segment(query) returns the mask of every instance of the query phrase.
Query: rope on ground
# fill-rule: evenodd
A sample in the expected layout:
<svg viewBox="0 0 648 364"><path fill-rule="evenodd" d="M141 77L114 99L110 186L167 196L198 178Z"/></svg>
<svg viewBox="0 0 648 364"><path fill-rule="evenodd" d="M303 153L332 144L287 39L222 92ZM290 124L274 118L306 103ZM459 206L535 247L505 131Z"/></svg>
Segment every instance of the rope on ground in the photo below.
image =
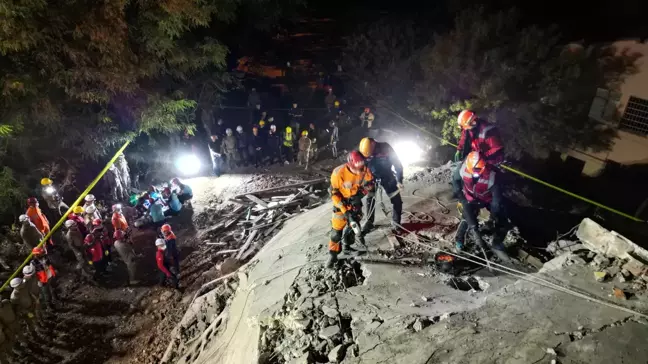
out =
<svg viewBox="0 0 648 364"><path fill-rule="evenodd" d="M61 217L51 230L49 231L37 246L41 247L50 239L54 232L58 230L63 224L66 221L67 217L73 210L94 187L108 170L118 157L126 148L130 144L131 140L129 138L115 154L95 178L79 196L69 208ZM24 261L0 288L1 293L9 284L12 279L16 277L31 260L33 256L31 252Z"/></svg>
<svg viewBox="0 0 648 364"><path fill-rule="evenodd" d="M648 320L648 315L644 314L622 306L604 301L573 290L548 281L540 277L533 275L499 264L469 253L465 252L461 255L432 246L424 244L419 241L405 237L400 237L405 240L424 247L433 251L450 255L456 258L465 260L484 267L491 263L490 269L492 269L515 277L527 281L577 297L612 308L644 318ZM433 242L430 238L420 237L418 238L429 242ZM402 226L398 224L400 228L409 233L413 233ZM465 255L475 258L476 260L467 258ZM487 264L481 262L486 260Z"/></svg>
<svg viewBox="0 0 648 364"><path fill-rule="evenodd" d="M585 202L636 222L643 222L643 220L600 203L545 181L530 175L517 169L502 164L500 167L508 171L560 192L567 195ZM457 147L457 145L423 128L408 120L387 106L382 106L389 112L403 121L421 131L437 139L446 144Z"/></svg>

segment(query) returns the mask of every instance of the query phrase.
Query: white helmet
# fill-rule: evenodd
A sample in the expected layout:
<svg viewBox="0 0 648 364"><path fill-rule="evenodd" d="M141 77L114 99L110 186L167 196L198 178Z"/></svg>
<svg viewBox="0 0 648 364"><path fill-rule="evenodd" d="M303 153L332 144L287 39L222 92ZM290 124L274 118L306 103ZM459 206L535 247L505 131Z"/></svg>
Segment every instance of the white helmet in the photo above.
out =
<svg viewBox="0 0 648 364"><path fill-rule="evenodd" d="M66 220L64 224L66 228L70 228L76 224L76 222L72 220Z"/></svg>
<svg viewBox="0 0 648 364"><path fill-rule="evenodd" d="M226 134L228 135L232 135L232 130L231 128L227 128L226 130Z"/></svg>
<svg viewBox="0 0 648 364"><path fill-rule="evenodd" d="M35 267L30 262L30 264L25 266L22 271L23 275L28 277L34 274L35 270Z"/></svg>
<svg viewBox="0 0 648 364"><path fill-rule="evenodd" d="M243 132L243 127L239 125L239 126L236 127L236 131L240 133Z"/></svg>
<svg viewBox="0 0 648 364"><path fill-rule="evenodd" d="M156 239L155 243L156 247L161 248L161 247L166 248L166 243L164 239L158 238L160 239Z"/></svg>
<svg viewBox="0 0 648 364"><path fill-rule="evenodd" d="M29 217L25 214L23 214L19 216L19 222L21 223L25 222L29 220Z"/></svg>
<svg viewBox="0 0 648 364"><path fill-rule="evenodd" d="M23 279L21 278L13 278L10 282L10 286L11 288L15 288L21 285L23 281Z"/></svg>
<svg viewBox="0 0 648 364"><path fill-rule="evenodd" d="M121 212L122 210L122 205L120 204L116 204L112 206L112 211L115 212Z"/></svg>
<svg viewBox="0 0 648 364"><path fill-rule="evenodd" d="M91 202L96 200L94 195L93 194L89 194L85 196L84 200L87 202Z"/></svg>
<svg viewBox="0 0 648 364"><path fill-rule="evenodd" d="M89 206L85 208L85 210L86 213L91 215L95 213L96 211L96 206L92 205Z"/></svg>
<svg viewBox="0 0 648 364"><path fill-rule="evenodd" d="M273 132L276 131L276 125L274 124L273 123L270 127L270 128Z"/></svg>
<svg viewBox="0 0 648 364"><path fill-rule="evenodd" d="M268 118L268 122L273 122L274 120L274 116L273 118L272 116Z"/></svg>

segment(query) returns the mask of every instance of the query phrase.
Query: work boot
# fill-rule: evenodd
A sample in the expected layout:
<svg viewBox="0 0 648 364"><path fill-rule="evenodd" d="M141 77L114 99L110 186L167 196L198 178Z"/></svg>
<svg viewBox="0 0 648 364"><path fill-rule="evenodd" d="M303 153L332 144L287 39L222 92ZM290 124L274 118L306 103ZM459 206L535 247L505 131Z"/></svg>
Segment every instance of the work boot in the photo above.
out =
<svg viewBox="0 0 648 364"><path fill-rule="evenodd" d="M332 269L335 265L337 262L337 254L332 252L329 252L329 259L328 259L326 264L326 268Z"/></svg>

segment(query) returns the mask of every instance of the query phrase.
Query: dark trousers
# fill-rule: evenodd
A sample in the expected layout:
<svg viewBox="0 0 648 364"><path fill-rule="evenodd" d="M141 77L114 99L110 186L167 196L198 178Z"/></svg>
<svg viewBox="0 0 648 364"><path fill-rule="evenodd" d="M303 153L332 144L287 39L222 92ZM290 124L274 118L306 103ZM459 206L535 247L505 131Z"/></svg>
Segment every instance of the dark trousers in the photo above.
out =
<svg viewBox="0 0 648 364"><path fill-rule="evenodd" d="M390 199L392 206L392 221L397 224L401 223L402 208L403 202L400 192L397 193L398 189L395 177L390 179L381 179L380 183L388 197L391 196ZM376 207L375 196L369 195L367 198L367 224L373 225L375 218L375 211Z"/></svg>
<svg viewBox="0 0 648 364"><path fill-rule="evenodd" d="M496 184L491 188L492 196L492 200L489 204L485 204L473 201L468 203L462 193L460 201L462 202L463 208L462 216L463 218L459 226L456 237L456 241L464 242L466 233L470 229L478 231L478 221L477 217L481 208L484 207L490 211L490 222L494 229L492 244L493 248L503 250L503 243L509 228L504 205L500 186Z"/></svg>
<svg viewBox="0 0 648 364"><path fill-rule="evenodd" d="M240 149L239 147L240 165L242 165L247 166L249 162L248 148L246 147L241 147Z"/></svg>
<svg viewBox="0 0 648 364"><path fill-rule="evenodd" d="M169 254L173 259L173 267L175 268L175 272L176 274L180 272L179 259L180 261L179 251L177 247L177 244L175 240L167 240L166 242L167 250Z"/></svg>
<svg viewBox="0 0 648 364"><path fill-rule="evenodd" d="M168 284L177 289L179 288L179 281L176 275L172 272L170 277L168 277L161 271L159 271L158 278L159 285L163 286L168 283Z"/></svg>
<svg viewBox="0 0 648 364"><path fill-rule="evenodd" d="M214 175L219 176L222 174L223 162L222 157L213 155L212 158L212 168Z"/></svg>
<svg viewBox="0 0 648 364"><path fill-rule="evenodd" d="M293 162L293 147L289 147L284 145L282 148L283 154L283 159L289 162Z"/></svg>

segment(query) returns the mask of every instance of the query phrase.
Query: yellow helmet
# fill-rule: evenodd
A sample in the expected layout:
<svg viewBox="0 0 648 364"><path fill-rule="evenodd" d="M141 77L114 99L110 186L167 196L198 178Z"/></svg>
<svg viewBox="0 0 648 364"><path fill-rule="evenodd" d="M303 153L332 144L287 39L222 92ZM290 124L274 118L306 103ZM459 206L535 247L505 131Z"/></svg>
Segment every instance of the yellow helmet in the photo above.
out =
<svg viewBox="0 0 648 364"><path fill-rule="evenodd" d="M54 182L49 178L42 178L40 182L42 186L49 185L50 185Z"/></svg>
<svg viewBox="0 0 648 364"><path fill-rule="evenodd" d="M264 120L260 120L262 121L259 121L259 126L262 127L265 125L265 121Z"/></svg>
<svg viewBox="0 0 648 364"><path fill-rule="evenodd" d="M73 213L78 215L84 213L84 208L81 206L76 206L75 208L74 206Z"/></svg>
<svg viewBox="0 0 648 364"><path fill-rule="evenodd" d="M336 100L334 103L335 108L336 107L340 107L340 102Z"/></svg>
<svg viewBox="0 0 648 364"><path fill-rule="evenodd" d="M307 130L303 130L301 134L303 136L307 136L308 135L308 131Z"/></svg>
<svg viewBox="0 0 648 364"><path fill-rule="evenodd" d="M373 138L369 138L365 137L361 141L359 145L359 150L364 157L368 157L372 155L374 151L376 142Z"/></svg>
<svg viewBox="0 0 648 364"><path fill-rule="evenodd" d="M285 130L287 133L291 133L292 132L292 128L289 126L288 127L287 126Z"/></svg>

